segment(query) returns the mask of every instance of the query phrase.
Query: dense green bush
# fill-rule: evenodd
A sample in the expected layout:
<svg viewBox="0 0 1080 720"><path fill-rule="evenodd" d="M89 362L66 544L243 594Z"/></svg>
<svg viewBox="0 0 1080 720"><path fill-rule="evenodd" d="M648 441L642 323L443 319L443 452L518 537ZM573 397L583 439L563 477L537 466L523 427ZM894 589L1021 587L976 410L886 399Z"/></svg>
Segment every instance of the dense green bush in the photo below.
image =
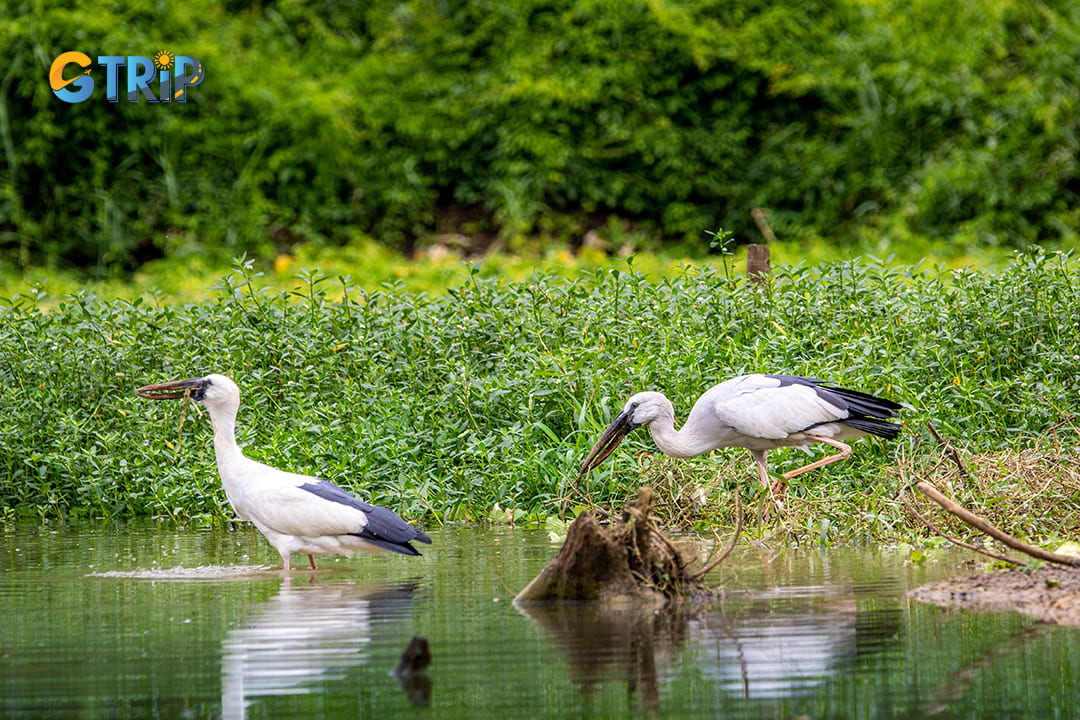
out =
<svg viewBox="0 0 1080 720"><path fill-rule="evenodd" d="M598 271L570 281L541 276L513 285L476 277L444 296L350 290L340 302L328 299L334 282L309 274L306 291L296 294L252 290L249 273L240 267L207 303L172 306L71 296L52 309L40 309L31 297L5 301L0 318L0 503L20 514L109 516L228 514L216 478L209 424L200 411L135 398L136 385L220 371L235 377L245 394L237 431L252 456L272 464L325 477L412 516L452 519L482 516L495 504L552 511L595 438L632 391L650 388L667 392L682 419L699 393L715 382L746 371L787 372L817 376L909 403L903 417L917 434L926 420L978 450L1023 447L1072 413L1080 388L1080 287L1076 262L1062 256L1025 256L1001 273L892 268L859 262L778 269L763 292L714 270L688 270L683 277L656 282L633 271ZM813 480L864 489L885 481L881 468L893 465L892 447L863 439L855 456ZM626 449L590 478L588 489L598 501L620 501L637 481ZM753 465L745 451L729 451L750 478ZM626 448L653 448L643 431ZM776 463L794 462L780 451Z"/></svg>
<svg viewBox="0 0 1080 720"><path fill-rule="evenodd" d="M745 239L756 237L749 209L770 207L773 227L784 237L924 236L1010 246L1051 239L1075 240L1078 223L1080 88L1074 53L1080 42L1080 7L1076 3L978 0L944 11L935 2L840 2L521 0L500 3L415 0L339 4L290 0L265 4L207 0L184 3L83 3L71 8L16 0L2 0L0 43L10 51L0 84L0 253L19 262L73 263L106 272L163 253L283 249L300 239L340 243L362 232L399 247L435 231L560 237L619 217L653 233L705 243L700 228L723 226ZM163 48L203 60L207 76L185 105L105 104L100 95L72 107L53 97L46 78L53 57L72 48L96 54L151 54Z"/></svg>

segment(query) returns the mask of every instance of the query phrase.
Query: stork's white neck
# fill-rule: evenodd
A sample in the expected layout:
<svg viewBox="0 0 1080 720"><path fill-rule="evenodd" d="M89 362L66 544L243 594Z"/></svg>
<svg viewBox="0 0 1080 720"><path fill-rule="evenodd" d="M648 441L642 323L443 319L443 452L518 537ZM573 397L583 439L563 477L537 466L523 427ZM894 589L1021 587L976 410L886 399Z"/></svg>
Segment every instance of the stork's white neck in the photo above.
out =
<svg viewBox="0 0 1080 720"><path fill-rule="evenodd" d="M666 455L677 458L692 458L717 448L714 441L699 434L689 421L681 430L674 430L674 417L665 413L649 423L649 430L658 448Z"/></svg>
<svg viewBox="0 0 1080 720"><path fill-rule="evenodd" d="M226 405L216 405L208 408L214 430L215 454L219 472L224 483L228 483L229 470L239 462L246 460L241 449L236 441L235 432L235 424L238 407Z"/></svg>

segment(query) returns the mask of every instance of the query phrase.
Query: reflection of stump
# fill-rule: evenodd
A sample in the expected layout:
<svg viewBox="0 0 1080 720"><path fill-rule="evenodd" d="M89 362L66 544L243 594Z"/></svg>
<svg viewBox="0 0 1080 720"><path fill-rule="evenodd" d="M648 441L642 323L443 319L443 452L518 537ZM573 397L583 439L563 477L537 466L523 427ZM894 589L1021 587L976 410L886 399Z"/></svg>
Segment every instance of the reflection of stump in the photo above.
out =
<svg viewBox="0 0 1080 720"><path fill-rule="evenodd" d="M416 707L426 707L430 705L432 689L432 682L425 671L431 662L431 655L426 638L414 636L406 648L393 672L411 704Z"/></svg>
<svg viewBox="0 0 1080 720"><path fill-rule="evenodd" d="M574 683L587 693L599 690L607 680L614 678L625 680L630 695L639 695L642 705L649 710L659 710L661 696L658 669L669 665L672 658L677 656L689 636L689 623L696 615L698 609L687 603L661 608L648 604L622 604L614 606L597 603L556 602L518 604L518 610L546 633L555 643L560 655L567 663Z"/></svg>
<svg viewBox="0 0 1080 720"><path fill-rule="evenodd" d="M682 560L670 542L653 526L649 517L653 506L654 494L650 488L640 488L637 500L625 509L621 521L611 528L603 529L591 514L583 513L571 525L562 548L549 564L514 600L519 603L566 600L617 602L629 601L662 604L671 599L682 598L703 599L711 595L687 574Z"/></svg>

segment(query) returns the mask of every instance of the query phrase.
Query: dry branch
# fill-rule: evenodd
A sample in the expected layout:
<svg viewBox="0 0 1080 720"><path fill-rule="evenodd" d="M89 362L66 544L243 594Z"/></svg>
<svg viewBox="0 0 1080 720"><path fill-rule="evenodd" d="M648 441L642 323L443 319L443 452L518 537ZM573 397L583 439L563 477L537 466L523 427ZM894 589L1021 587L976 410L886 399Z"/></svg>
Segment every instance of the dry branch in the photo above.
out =
<svg viewBox="0 0 1080 720"><path fill-rule="evenodd" d="M944 509L972 527L992 537L1008 547L1040 560L1053 563L1074 566L1080 566L1080 558L1054 553L1026 543L1002 531L979 516L967 510L950 499L925 480L917 480L913 486Z"/></svg>
<svg viewBox="0 0 1080 720"><path fill-rule="evenodd" d="M933 435L937 441L939 445L949 457L954 460L962 477L968 479L968 472L962 461L956 448L945 440L938 432L931 423L927 422L927 426L929 430Z"/></svg>
<svg viewBox="0 0 1080 720"><path fill-rule="evenodd" d="M1014 565L1024 566L1024 564L1004 556L993 553L961 540L946 533L930 520L921 514L910 499L909 494L905 491L902 497L903 503L906 509L933 532L953 544L997 560ZM902 464L899 469L905 490L910 486Z"/></svg>
<svg viewBox="0 0 1080 720"><path fill-rule="evenodd" d="M1058 564L1080 567L1080 558L1054 553L1026 543L996 527L985 519L966 509L945 495L925 478L918 478L913 483L908 480L901 462L900 471L903 489L914 488L969 526L997 540L1006 546L1036 559ZM935 472L945 458L952 459L962 476L968 478L967 470L955 447L939 434L931 424L927 422L927 427L934 436L944 456L934 466ZM922 522L934 532L956 544L997 559L1016 564L1013 560L984 551L947 535L919 513L905 496L904 501L909 510Z"/></svg>

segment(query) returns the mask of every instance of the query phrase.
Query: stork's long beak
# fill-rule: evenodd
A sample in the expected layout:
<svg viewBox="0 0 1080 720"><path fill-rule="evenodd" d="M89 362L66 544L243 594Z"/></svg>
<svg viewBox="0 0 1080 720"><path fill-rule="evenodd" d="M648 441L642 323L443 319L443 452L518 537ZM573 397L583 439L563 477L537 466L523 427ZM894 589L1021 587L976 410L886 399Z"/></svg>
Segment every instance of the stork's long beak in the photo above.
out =
<svg viewBox="0 0 1080 720"><path fill-rule="evenodd" d="M200 398L193 393L204 387L206 382L205 378L200 377L167 382L139 387L135 392L139 397L156 400L173 399L179 399L191 394L194 399Z"/></svg>
<svg viewBox="0 0 1080 720"><path fill-rule="evenodd" d="M630 413L624 411L619 414L605 430L584 461L579 471L579 477L583 476L601 464L618 446L627 435L640 426L632 422Z"/></svg>

